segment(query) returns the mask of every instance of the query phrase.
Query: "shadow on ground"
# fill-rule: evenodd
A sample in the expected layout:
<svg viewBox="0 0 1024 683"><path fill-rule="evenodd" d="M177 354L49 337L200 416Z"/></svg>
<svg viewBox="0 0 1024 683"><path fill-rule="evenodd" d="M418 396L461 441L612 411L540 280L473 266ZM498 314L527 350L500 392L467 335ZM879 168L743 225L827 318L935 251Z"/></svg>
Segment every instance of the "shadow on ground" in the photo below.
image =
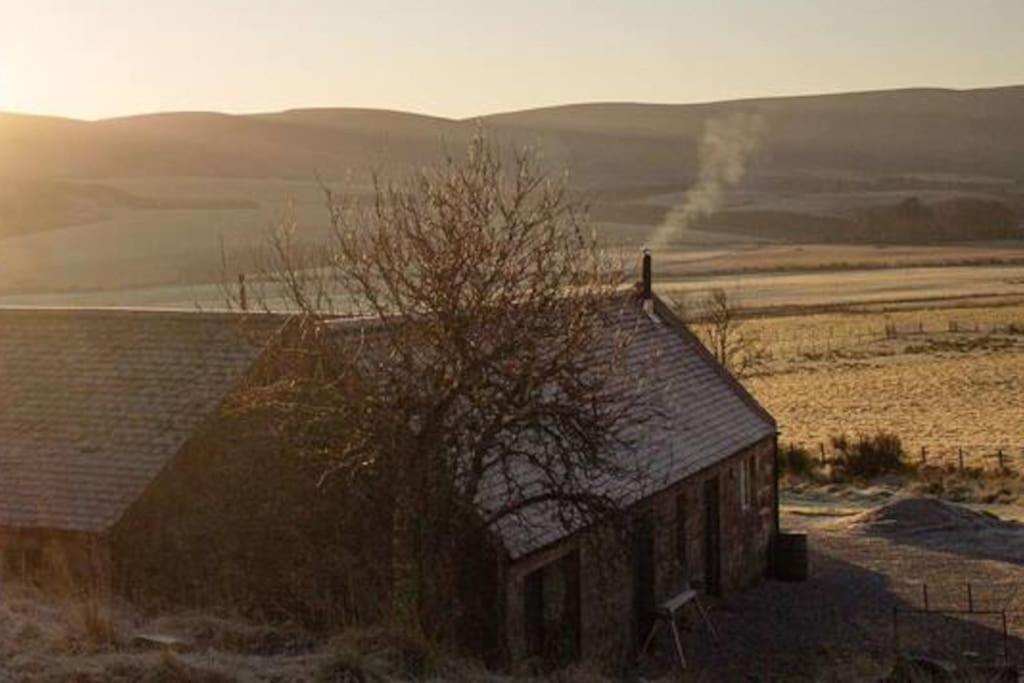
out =
<svg viewBox="0 0 1024 683"><path fill-rule="evenodd" d="M898 653L928 656L963 667L1003 663L1004 646L1011 662L1024 663L1024 625L1019 615L1010 615L1005 641L999 615L916 614L921 607L920 582L933 580L932 609L961 604L961 596L939 595L939 586L953 585L934 580L947 565L937 544L905 545L856 533L818 530L810 534L812 574L805 583L786 583L772 580L712 607L712 617L721 635L720 643L714 647L695 614L685 616L684 645L691 667L682 680L727 681L851 681L880 680L891 671ZM1008 576L1020 576L1019 567L962 558L951 566L961 579L967 572L979 586L1003 581ZM671 664L669 641L662 637L658 651L660 673L667 672ZM992 608L979 593L977 609ZM898 624L894 624L894 611L899 611Z"/></svg>

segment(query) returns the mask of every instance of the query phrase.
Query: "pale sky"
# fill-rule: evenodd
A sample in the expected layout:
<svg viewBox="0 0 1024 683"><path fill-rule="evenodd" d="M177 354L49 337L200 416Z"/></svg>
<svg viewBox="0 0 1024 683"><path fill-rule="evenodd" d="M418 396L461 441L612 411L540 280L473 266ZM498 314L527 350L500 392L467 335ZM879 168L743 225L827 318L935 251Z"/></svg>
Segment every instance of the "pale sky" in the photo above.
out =
<svg viewBox="0 0 1024 683"><path fill-rule="evenodd" d="M0 110L68 116L88 119L164 110L270 111L312 106L351 106L389 108L456 117L580 101L692 102L745 97L918 86L973 87L1024 83L1024 0L618 0L489 2L476 0L179 0L0 0Z"/></svg>

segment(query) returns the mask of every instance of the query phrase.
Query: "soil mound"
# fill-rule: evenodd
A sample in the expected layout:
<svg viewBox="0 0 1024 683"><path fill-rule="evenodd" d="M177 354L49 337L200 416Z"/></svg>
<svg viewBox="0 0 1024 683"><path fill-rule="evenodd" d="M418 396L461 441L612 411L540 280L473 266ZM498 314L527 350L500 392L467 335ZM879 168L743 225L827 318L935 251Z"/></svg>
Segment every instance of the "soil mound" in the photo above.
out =
<svg viewBox="0 0 1024 683"><path fill-rule="evenodd" d="M888 534L914 534L938 531L949 532L972 532L1004 529L1011 525L993 516L975 511L931 497L908 496L894 499L883 505L850 518L847 522L851 528L867 533Z"/></svg>

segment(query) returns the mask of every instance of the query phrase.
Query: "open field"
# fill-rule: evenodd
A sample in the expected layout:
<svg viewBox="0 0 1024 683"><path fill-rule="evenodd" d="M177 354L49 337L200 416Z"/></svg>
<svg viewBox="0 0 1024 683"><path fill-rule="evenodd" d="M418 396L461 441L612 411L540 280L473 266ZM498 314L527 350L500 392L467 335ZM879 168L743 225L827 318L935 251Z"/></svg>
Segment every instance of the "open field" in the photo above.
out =
<svg viewBox="0 0 1024 683"><path fill-rule="evenodd" d="M208 286L220 278L222 243L231 257L250 255L270 226L290 214L298 220L302 236L321 240L327 231L327 216L318 187L280 181L226 181L221 195L209 188L202 192L198 182L182 180L168 183L175 191L199 201L221 196L244 202L260 195L259 207L233 210L169 209L158 210L120 209L99 221L0 240L0 305L94 305L191 307L197 299L210 306L219 303L217 288ZM677 300L709 287L723 287L740 299L745 307L760 309L812 308L905 302L916 303L1018 297L1024 300L1024 242L905 247L881 247L865 245L784 245L755 243L748 240L669 245L655 249L655 274L660 293ZM638 262L639 247L625 242L613 231L625 228L602 224L599 228L629 269ZM124 182L132 192L145 194L151 181ZM647 236L651 227L629 226Z"/></svg>
<svg viewBox="0 0 1024 683"><path fill-rule="evenodd" d="M659 291L671 301L680 303L713 287L723 287L746 308L775 313L804 309L811 311L871 307L924 307L985 302L1002 304L1024 301L1024 266L968 266L943 268L899 268L879 270L827 271L818 273L710 276L673 279L673 274L658 271ZM206 267L207 277L192 283L188 281L146 285L146 276L152 272L149 268L175 270L154 254L148 260L124 263L117 276L137 278L137 284L124 287L0 293L0 305L93 306L120 306L193 308L197 302L207 307L220 305L222 299L216 280L220 262L211 256ZM65 265L64 273L81 272L83 264L71 261Z"/></svg>
<svg viewBox="0 0 1024 683"><path fill-rule="evenodd" d="M835 434L869 434L882 429L898 434L915 460L924 447L932 463L954 464L962 447L967 463L994 467L993 457L1001 449L1009 462L1024 471L1024 305L1011 306L793 316L753 320L747 326L774 354L764 373L749 380L751 390L780 421L783 441L802 444L816 451Z"/></svg>
<svg viewBox="0 0 1024 683"><path fill-rule="evenodd" d="M663 287L669 296L679 299L712 287L721 287L742 301L745 308L760 309L812 308L871 304L964 299L981 297L1024 296L1024 266L964 266L950 267L896 268L881 270L827 271L817 273L709 276L675 281Z"/></svg>

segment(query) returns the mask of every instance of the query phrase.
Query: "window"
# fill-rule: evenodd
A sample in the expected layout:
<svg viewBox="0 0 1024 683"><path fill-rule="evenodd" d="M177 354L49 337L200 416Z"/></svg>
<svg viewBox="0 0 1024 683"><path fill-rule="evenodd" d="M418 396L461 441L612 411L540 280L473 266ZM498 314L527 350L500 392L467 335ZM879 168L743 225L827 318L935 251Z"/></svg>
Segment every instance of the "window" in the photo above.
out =
<svg viewBox="0 0 1024 683"><path fill-rule="evenodd" d="M741 507L744 510L751 508L754 502L754 490L756 486L756 459L753 457L749 457L740 463L739 468L739 483Z"/></svg>

